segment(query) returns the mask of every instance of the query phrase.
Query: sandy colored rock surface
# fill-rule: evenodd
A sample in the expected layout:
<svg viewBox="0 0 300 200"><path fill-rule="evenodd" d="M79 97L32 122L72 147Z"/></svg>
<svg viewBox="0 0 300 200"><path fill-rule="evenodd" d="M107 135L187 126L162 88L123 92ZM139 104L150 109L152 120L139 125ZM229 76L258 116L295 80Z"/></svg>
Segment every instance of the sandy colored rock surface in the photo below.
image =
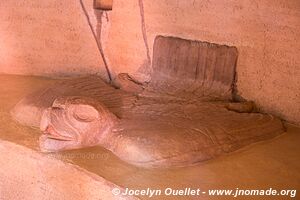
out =
<svg viewBox="0 0 300 200"><path fill-rule="evenodd" d="M299 154L300 128L288 126L287 133L272 140L253 145L230 155L196 165L184 168L164 169L145 169L132 166L125 163L108 151L100 147L96 147L50 154L48 156L78 165L91 172L99 175L110 181L123 187L144 189L147 188L155 188L164 189L168 187L179 188L189 187L198 188L203 190L214 189L233 189L237 188L263 189L267 188L290 189L300 189L300 169ZM1 139L8 140L28 147L38 151L38 138L40 134L38 130L33 129L19 125L10 118L9 111L18 101L24 95L48 84L53 81L48 79L33 77L29 78L20 76L1 76L1 84L0 113L0 135ZM150 198L153 199L194 199L196 198L176 197L168 197L167 196ZM282 199L282 197L267 197L263 199ZM204 195L202 199L216 199ZM226 197L220 197L217 199L226 199ZM8 89L7 85L12 85Z"/></svg>

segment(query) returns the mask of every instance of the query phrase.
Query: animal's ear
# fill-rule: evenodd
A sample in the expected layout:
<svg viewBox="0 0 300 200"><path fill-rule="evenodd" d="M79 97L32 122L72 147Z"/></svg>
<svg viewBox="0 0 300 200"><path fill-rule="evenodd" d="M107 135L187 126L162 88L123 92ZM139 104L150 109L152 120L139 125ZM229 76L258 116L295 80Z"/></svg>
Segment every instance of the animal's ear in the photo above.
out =
<svg viewBox="0 0 300 200"><path fill-rule="evenodd" d="M85 122L89 122L93 121L98 118L99 118L99 114L97 110L93 106L84 104L78 104L74 106L73 114L74 118L78 120L79 121Z"/></svg>

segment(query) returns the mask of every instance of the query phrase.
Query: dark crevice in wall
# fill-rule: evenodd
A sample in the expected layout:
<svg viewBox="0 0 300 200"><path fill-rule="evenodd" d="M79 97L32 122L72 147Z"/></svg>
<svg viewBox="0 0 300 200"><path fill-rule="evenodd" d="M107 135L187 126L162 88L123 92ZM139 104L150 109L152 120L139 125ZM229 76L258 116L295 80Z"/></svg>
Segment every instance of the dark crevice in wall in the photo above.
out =
<svg viewBox="0 0 300 200"><path fill-rule="evenodd" d="M96 17L97 22L96 29L96 33L97 41L99 41L101 45L102 28L102 17L104 13L104 11L100 10L94 10L94 13ZM109 19L107 18L106 18L107 20Z"/></svg>
<svg viewBox="0 0 300 200"><path fill-rule="evenodd" d="M105 16L108 23L109 22L109 18L107 12L105 12Z"/></svg>
<svg viewBox="0 0 300 200"><path fill-rule="evenodd" d="M144 9L143 0L138 0L139 4L140 11L141 23L141 29L144 42L145 47L147 52L147 62L149 68L151 65L151 60L149 47L148 42L146 30L145 20L144 13Z"/></svg>
<svg viewBox="0 0 300 200"><path fill-rule="evenodd" d="M104 21L105 19L107 24L109 22L109 18L107 12L107 11L100 10L98 9L94 9L94 14L96 17L97 22L96 29L96 33L97 39L101 44L102 38L102 33L103 21L102 21L104 17Z"/></svg>
<svg viewBox="0 0 300 200"><path fill-rule="evenodd" d="M87 11L82 0L79 0L80 4L81 7L84 14L86 18L91 31L93 35L95 42L96 40L97 47L102 57L103 62L104 62L105 67L110 83L112 82L112 76L106 59L105 56L102 46L100 38L98 39L96 34L90 21L90 19L88 15ZM100 32L100 36L101 38L101 34ZM101 27L101 24L100 25ZM100 31L101 33L101 30Z"/></svg>

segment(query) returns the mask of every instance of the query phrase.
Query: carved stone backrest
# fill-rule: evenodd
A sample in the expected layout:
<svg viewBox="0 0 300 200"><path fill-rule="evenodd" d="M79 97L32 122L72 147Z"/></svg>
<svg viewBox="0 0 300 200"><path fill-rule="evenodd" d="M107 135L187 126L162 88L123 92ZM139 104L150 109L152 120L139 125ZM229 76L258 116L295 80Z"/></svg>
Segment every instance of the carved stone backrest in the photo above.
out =
<svg viewBox="0 0 300 200"><path fill-rule="evenodd" d="M235 69L238 53L236 47L233 47L205 42L188 40L172 37L157 36L154 43L153 56L153 72L152 76L151 87L164 93L166 92L178 96L184 95L187 93L192 93L196 95L210 95L218 97L222 99L231 99L232 97L233 87L235 79Z"/></svg>

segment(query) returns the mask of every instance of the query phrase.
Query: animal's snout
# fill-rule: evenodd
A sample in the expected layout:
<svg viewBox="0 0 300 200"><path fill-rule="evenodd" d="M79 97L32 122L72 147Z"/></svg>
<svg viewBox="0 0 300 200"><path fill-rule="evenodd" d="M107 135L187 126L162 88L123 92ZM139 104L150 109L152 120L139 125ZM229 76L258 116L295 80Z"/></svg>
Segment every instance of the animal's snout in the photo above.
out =
<svg viewBox="0 0 300 200"><path fill-rule="evenodd" d="M40 123L40 130L44 132L45 132L48 127L50 118L50 114L51 108L49 108L45 110L42 115Z"/></svg>
<svg viewBox="0 0 300 200"><path fill-rule="evenodd" d="M53 131L54 130L52 126L50 125L49 124L43 132L45 134L51 134Z"/></svg>

